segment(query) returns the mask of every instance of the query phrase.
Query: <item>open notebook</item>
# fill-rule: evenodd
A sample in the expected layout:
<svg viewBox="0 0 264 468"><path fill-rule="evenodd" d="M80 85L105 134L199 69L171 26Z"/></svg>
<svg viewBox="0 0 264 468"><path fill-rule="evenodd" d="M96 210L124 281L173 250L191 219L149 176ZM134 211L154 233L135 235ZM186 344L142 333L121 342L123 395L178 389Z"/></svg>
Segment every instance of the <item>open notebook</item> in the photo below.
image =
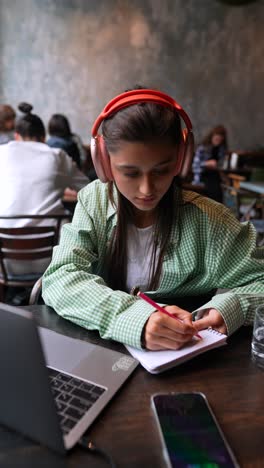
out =
<svg viewBox="0 0 264 468"><path fill-rule="evenodd" d="M145 369L151 373L159 373L167 369L171 368L180 364L206 351L226 344L227 335L220 333L213 329L210 328L206 330L199 331L199 335L202 336L202 341L195 337L194 337L191 342L184 346L182 349L178 350L151 351L138 349L127 345L126 347L133 357L137 359Z"/></svg>

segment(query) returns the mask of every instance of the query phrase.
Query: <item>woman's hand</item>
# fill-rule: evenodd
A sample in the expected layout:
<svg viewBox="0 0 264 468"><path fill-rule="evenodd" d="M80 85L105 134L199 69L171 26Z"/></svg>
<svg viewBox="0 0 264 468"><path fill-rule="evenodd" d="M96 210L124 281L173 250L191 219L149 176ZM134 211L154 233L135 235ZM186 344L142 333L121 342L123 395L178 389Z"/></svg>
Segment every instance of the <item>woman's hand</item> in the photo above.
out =
<svg viewBox="0 0 264 468"><path fill-rule="evenodd" d="M72 189L68 187L64 190L64 198L68 198L70 199L77 200L77 191Z"/></svg>
<svg viewBox="0 0 264 468"><path fill-rule="evenodd" d="M209 160L204 162L204 167L206 167L208 169L213 169L217 168L217 160L213 159L211 159Z"/></svg>
<svg viewBox="0 0 264 468"><path fill-rule="evenodd" d="M202 318L197 320L193 323L196 330L198 331L211 327L218 331L222 333L227 333L227 328L224 321L222 316L221 315L216 309L212 308L208 309L206 309L203 313L203 314Z"/></svg>
<svg viewBox="0 0 264 468"><path fill-rule="evenodd" d="M167 306L163 308L180 320L176 320L158 311L153 313L149 318L146 324L144 337L145 341L145 345L147 349L152 350L172 349L175 350L180 348L191 340L196 331L192 321L192 315L188 312L176 306Z"/></svg>

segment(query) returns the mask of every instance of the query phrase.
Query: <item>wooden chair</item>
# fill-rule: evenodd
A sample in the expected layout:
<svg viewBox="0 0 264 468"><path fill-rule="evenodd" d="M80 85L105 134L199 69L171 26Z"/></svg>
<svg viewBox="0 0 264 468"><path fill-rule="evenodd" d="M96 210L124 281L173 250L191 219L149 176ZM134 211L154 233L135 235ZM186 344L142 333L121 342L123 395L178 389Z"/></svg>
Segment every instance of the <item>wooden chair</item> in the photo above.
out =
<svg viewBox="0 0 264 468"><path fill-rule="evenodd" d="M223 203L232 209L235 203L237 210L237 217L239 218L244 215L245 211L248 213L251 213L254 206L254 202L251 207L252 202L256 197L252 194L243 189L243 182L264 182L264 168L260 167L252 167L250 172L245 176L230 172L221 177L222 181L223 197L224 198ZM258 205L255 203L256 207L258 210ZM249 216L244 218L249 220ZM261 203L260 208L261 210Z"/></svg>
<svg viewBox="0 0 264 468"><path fill-rule="evenodd" d="M43 270L36 273L14 274L10 273L8 266L8 262L12 262L12 265L21 266L23 270L23 264L28 266L33 260L46 260L46 263L51 260L53 248L58 242L61 224L64 219L70 220L70 215L65 214L61 215L49 215L45 216L41 215L5 216L0 216L0 301L4 302L6 293L8 288L30 288L35 284L36 280L42 276ZM1 227L1 220L17 220L19 219L38 219L46 221L48 225L20 227ZM48 224L53 220L55 222L51 225Z"/></svg>
<svg viewBox="0 0 264 468"><path fill-rule="evenodd" d="M252 191L252 194L244 189L243 184L236 187L233 185L226 185L222 184L223 192L223 201L224 205L228 207L234 214L240 222L249 221L253 224L256 230L257 234L257 246L264 246L264 220L263 216L264 210L264 200L263 196L257 196ZM244 181L240 181L241 184Z"/></svg>

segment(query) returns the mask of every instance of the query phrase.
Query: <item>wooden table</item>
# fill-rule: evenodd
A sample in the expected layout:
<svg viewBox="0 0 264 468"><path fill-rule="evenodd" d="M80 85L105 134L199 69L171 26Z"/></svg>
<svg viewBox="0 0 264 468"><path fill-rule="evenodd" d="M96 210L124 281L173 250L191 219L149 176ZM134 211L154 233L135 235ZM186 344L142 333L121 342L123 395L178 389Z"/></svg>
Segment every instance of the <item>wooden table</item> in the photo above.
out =
<svg viewBox="0 0 264 468"><path fill-rule="evenodd" d="M164 467L160 443L150 406L150 395L157 392L172 391L200 391L205 393L215 413L225 435L238 459L241 467L264 467L264 373L251 360L250 348L252 328L243 327L231 337L226 347L212 350L160 375L151 375L139 366L87 433L93 442L109 451L119 468L160 468ZM41 467L64 468L104 468L108 466L104 459L84 451L81 447L77 446L65 458L61 457L13 432L0 427L0 467L37 468ZM67 335L102 345L102 346L126 352L121 344L100 339L98 332L89 332L61 318L50 307L37 305L28 307L35 315L37 322L41 325Z"/></svg>

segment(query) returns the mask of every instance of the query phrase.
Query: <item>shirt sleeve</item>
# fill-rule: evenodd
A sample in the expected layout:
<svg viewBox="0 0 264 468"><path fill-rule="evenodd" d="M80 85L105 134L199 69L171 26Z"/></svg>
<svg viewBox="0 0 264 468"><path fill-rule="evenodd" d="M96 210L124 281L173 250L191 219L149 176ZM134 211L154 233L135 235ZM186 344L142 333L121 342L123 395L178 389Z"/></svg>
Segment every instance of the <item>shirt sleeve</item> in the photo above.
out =
<svg viewBox="0 0 264 468"><path fill-rule="evenodd" d="M256 247L256 232L254 227L250 222L240 223L232 214L229 210L223 207L221 222L210 233L211 238L216 245L216 249L210 249L215 253L211 255L210 268L212 277L219 288L230 289L230 291L220 294L216 294L209 302L199 309L199 316L201 311L210 308L214 308L220 312L227 326L228 334L232 333L242 325L248 325L253 323L256 307L264 302L264 247Z"/></svg>
<svg viewBox="0 0 264 468"><path fill-rule="evenodd" d="M207 156L203 146L198 146L195 152L195 153L192 165L193 178L193 182L196 183L200 183L201 179L201 175L203 171L203 166Z"/></svg>
<svg viewBox="0 0 264 468"><path fill-rule="evenodd" d="M63 226L59 247L55 247L52 261L43 278L43 297L46 304L54 308L59 315L89 330L98 330L102 338L116 340L140 348L141 344L141 336L145 323L155 308L135 297L122 291L115 291L108 287L102 277L94 273L97 268L98 262L103 261L99 257L104 254L99 252L98 244L100 240L94 222L82 200L82 191L78 196L79 200L75 212L72 223Z"/></svg>

